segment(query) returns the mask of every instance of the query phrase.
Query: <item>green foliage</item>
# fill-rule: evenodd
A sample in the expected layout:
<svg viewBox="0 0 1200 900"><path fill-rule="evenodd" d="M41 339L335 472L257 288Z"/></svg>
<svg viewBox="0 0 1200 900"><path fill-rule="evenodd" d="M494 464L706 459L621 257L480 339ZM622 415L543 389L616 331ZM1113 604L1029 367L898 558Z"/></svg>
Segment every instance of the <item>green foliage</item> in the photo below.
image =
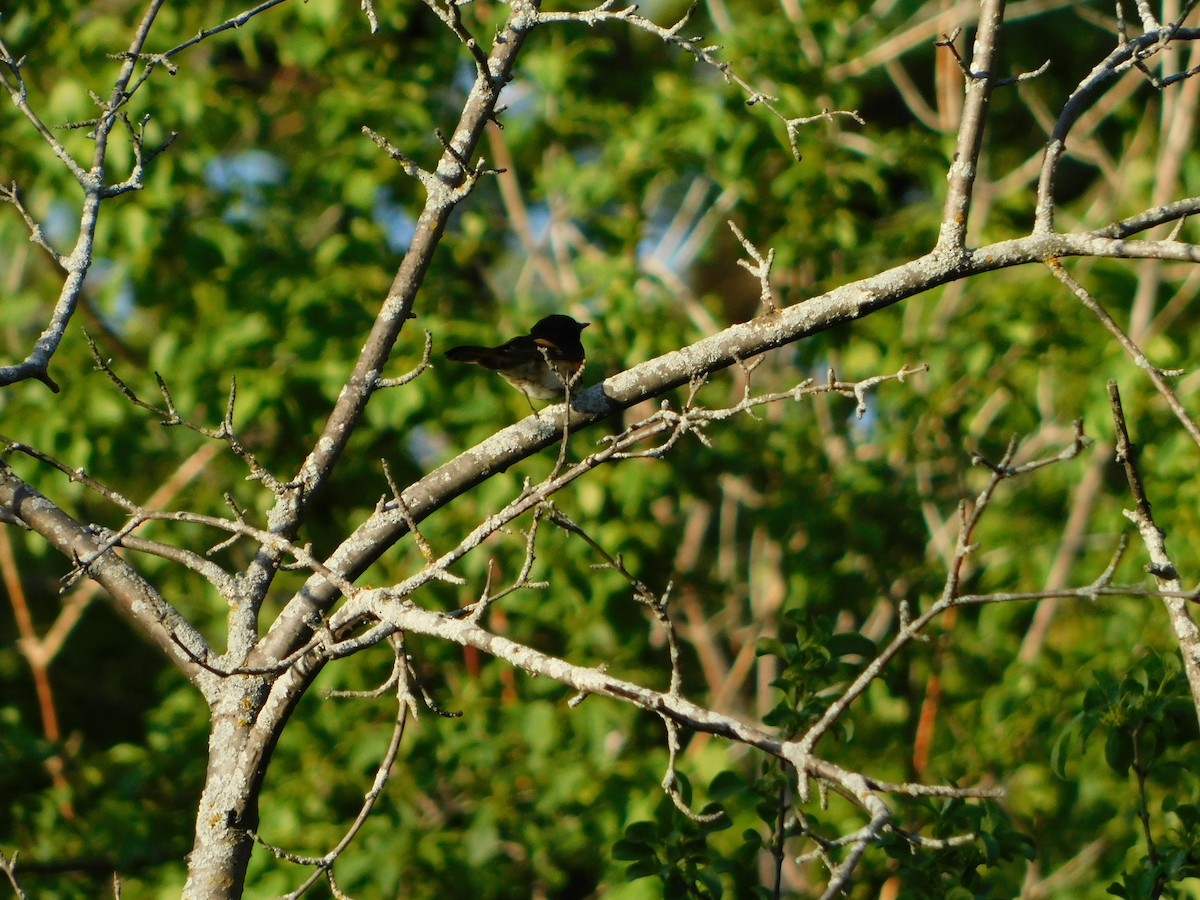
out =
<svg viewBox="0 0 1200 900"><path fill-rule="evenodd" d="M1031 860L1035 858L1032 840L1013 827L1007 816L997 805L984 806L951 800L935 803L922 804L924 816L931 822L930 832L933 839L951 840L958 836L970 835L973 840L934 849L916 848L904 836L892 834L884 838L882 845L895 865L895 878L908 887L912 897L954 897L963 899L993 896L1005 890L997 888L1004 881L996 877L996 868L1005 862Z"/></svg>
<svg viewBox="0 0 1200 900"><path fill-rule="evenodd" d="M674 583L672 613L684 637L684 691L790 735L802 734L895 633L900 603L920 612L940 595L958 503L977 494L988 472L969 466L969 450L998 460L1012 434L1029 436L1022 459L1059 451L1078 417L1098 443L1083 457L1002 486L979 529L966 577L969 590L1036 590L1048 582L1067 516L1087 483L1095 504L1070 569L1071 583L1089 583L1111 558L1129 498L1111 455L1105 380L1119 378L1157 516L1181 573L1198 567L1196 449L1098 325L1043 271L1005 270L968 286L951 285L769 355L751 376L735 367L702 387L696 402L716 406L813 377L865 378L923 361L930 373L872 391L860 419L853 399L821 396L722 423L668 455L597 471L554 501L655 591ZM723 220L733 218L759 247L776 249L774 286L791 303L925 252L936 238L950 139L918 123L882 66L851 67L910 21L920 4L901 1L879 16L854 3L807 4L794 22L775 4L737 4L730 21L689 23L789 115L858 108L867 126L836 119L803 128L795 164L780 123L695 60L619 23L539 29L531 38L484 156L509 172L483 183L452 221L386 374L402 374L419 361L425 328L435 336L435 368L405 388L377 395L300 540L328 552L389 492L379 460L404 484L529 411L523 399L493 377L440 360L446 346L518 334L550 309L589 318L587 384L758 313L758 291ZM375 37L352 5L309 0L186 50L137 95L130 116L149 115L147 142L181 135L149 168L145 189L105 205L84 304L52 368L65 390L49 401L41 384L15 384L0 395L1 430L144 501L209 442L133 407L92 364L84 327L133 392L160 406L159 372L182 416L216 427L237 378L236 424L245 443L281 479L293 472L325 421L415 226L421 190L359 132L365 123L431 167L456 120L471 65L464 50L424 6L389 8ZM1005 803L897 799L895 820L909 835L969 841L929 849L890 831L855 874L856 897L899 886L902 897L1016 896L1030 872L1054 874L1095 841L1106 846L1071 896L1142 896L1196 877L1195 716L1162 610L1153 600L1064 602L1035 660L1019 660L1034 604L971 608L898 657L817 747L818 753L884 780L1005 785ZM667 762L659 721L596 697L568 710L569 692L453 646L418 640L410 646L424 689L462 718L409 721L393 782L336 872L350 895L415 897L760 896L763 857L792 859L865 824L861 809L838 797L797 808L793 774L720 741L692 738L678 763L685 801L725 813L709 825L684 817L658 787ZM36 897L100 897L117 869L130 896L178 893L207 751L204 706L97 600L50 671L66 739L46 741L11 617L0 617L0 849L19 848L27 863L98 859L95 869L23 876ZM532 578L551 584L505 597L492 622L511 639L660 688L670 677L661 634L620 578L571 535L542 524ZM271 763L262 804L262 838L302 853L325 853L355 817L391 730L395 701L328 701L315 692L302 702ZM84 128L58 128L94 116L134 25L132 11L76 2L4 8L0 33L24 66L32 103L85 168L93 150ZM1047 75L996 96L986 174L998 181L1036 156L1044 138L1029 108L1057 106L1114 40L1065 9L1012 22L1003 64L1024 71L1053 56ZM10 103L0 104L0 182L14 181L59 251L74 242L79 190L45 143ZM22 358L42 328L61 281L12 208L0 208L0 346L6 360ZM553 466L550 451L496 476L421 526L440 552ZM226 493L257 522L272 499L223 451L166 500L168 508L227 515ZM520 571L526 534L499 534L454 570L469 586L434 585L414 600L435 609L462 605ZM1200 331L1184 272L1165 266L1157 299L1173 316L1146 348L1163 367L1195 360ZM200 580L166 561L139 554L137 567L214 640L229 610ZM11 536L37 628L50 627L68 562L25 533ZM1143 86L1096 131L1097 154L1153 143L1160 100ZM125 517L71 480L13 455L7 461L79 520L117 528ZM163 6L148 49L161 52L242 10L226 3ZM1026 184L980 202L978 243L1028 230L1032 194ZM1101 157L1065 173L1062 218L1083 221L1115 188ZM365 689L385 681L391 660L382 648L329 665L317 688ZM1071 264L1124 319L1140 272L1110 262ZM249 880L252 897L292 891L298 870L257 849ZM1115 216L1136 210L1153 185L1151 165L1122 166ZM938 53L928 38L897 60L931 103ZM363 581L386 585L412 573L423 557L406 543L376 562ZM196 526L153 522L138 534L205 551L221 538ZM927 764L918 772L911 745L935 677L942 693ZM474 33L489 37L509 8L480 2L460 7ZM285 572L263 614L264 627L301 578ZM587 455L609 424L571 437L570 458ZM247 564L248 545L234 543L212 557L232 570ZM124 178L132 154L116 139L108 177ZM46 773L52 756L67 758L66 797ZM1117 577L1138 581L1144 560L1132 550ZM666 1L645 12L667 23L687 5ZM1185 160L1182 194L1196 194L1200 169ZM829 874L814 862L797 868L809 887Z"/></svg>
<svg viewBox="0 0 1200 900"><path fill-rule="evenodd" d="M637 821L626 827L623 838L613 846L612 854L615 859L627 861L626 875L631 880L653 877L661 882L663 896L694 898L717 898L725 896L725 879L739 871L743 878L752 873L753 854L718 855L709 847L709 837L731 828L732 821L716 806L711 805L699 813L700 819L683 814L668 797L659 802L654 821ZM692 792L686 777L678 777L681 801L690 805Z"/></svg>
<svg viewBox="0 0 1200 900"><path fill-rule="evenodd" d="M1068 777L1067 768L1075 747L1086 754L1095 737L1103 736L1103 758L1108 767L1128 784L1132 775L1132 790L1125 790L1127 816L1137 815L1145 832L1139 842L1142 852L1132 867L1122 872L1108 893L1127 898L1163 895L1163 890L1185 880L1200 877L1197 837L1200 831L1197 805L1181 798L1195 797L1197 785L1189 762L1197 744L1197 725L1188 684L1176 655L1146 654L1121 680L1102 670L1093 673L1096 684L1084 693L1082 709L1062 732L1055 745L1055 768L1060 777ZM1159 813L1151 815L1152 804L1160 807ZM1161 804L1154 800L1161 791Z"/></svg>
<svg viewBox="0 0 1200 900"><path fill-rule="evenodd" d="M771 684L777 691L778 701L773 709L764 716L764 722L778 729L781 734L792 737L802 734L806 728L815 724L826 711L829 699L846 686L876 654L875 644L862 634L847 632L835 633L833 620L823 617L809 618L799 610L790 610L785 613L781 638L768 638L760 642L757 652L760 657L769 654L778 658L777 677ZM835 728L834 737L844 737L844 728Z"/></svg>

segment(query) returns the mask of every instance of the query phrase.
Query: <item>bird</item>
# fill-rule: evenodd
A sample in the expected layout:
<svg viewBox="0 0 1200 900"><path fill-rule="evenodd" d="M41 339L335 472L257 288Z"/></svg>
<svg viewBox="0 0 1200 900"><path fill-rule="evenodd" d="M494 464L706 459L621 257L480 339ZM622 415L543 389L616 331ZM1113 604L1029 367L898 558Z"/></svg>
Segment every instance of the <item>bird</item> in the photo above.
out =
<svg viewBox="0 0 1200 900"><path fill-rule="evenodd" d="M585 352L580 338L581 332L591 323L577 321L567 315L555 314L543 318L535 324L527 335L516 337L496 347L488 347L468 345L454 347L444 353L447 359L477 364L496 372L510 384L524 393L532 408L532 400L563 399L568 387L584 364Z"/></svg>

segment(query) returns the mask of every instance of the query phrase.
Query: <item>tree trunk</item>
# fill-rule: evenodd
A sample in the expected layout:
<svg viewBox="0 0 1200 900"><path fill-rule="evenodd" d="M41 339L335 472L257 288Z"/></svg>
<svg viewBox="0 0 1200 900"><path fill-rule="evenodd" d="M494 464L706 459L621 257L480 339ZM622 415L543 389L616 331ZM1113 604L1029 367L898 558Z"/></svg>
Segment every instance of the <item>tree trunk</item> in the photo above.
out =
<svg viewBox="0 0 1200 900"><path fill-rule="evenodd" d="M188 900L224 900L241 897L258 822L258 799L267 760L259 742L251 740L253 725L261 708L266 686L261 678L229 678L214 705L206 779L197 814L193 848L188 857L188 876L183 895Z"/></svg>

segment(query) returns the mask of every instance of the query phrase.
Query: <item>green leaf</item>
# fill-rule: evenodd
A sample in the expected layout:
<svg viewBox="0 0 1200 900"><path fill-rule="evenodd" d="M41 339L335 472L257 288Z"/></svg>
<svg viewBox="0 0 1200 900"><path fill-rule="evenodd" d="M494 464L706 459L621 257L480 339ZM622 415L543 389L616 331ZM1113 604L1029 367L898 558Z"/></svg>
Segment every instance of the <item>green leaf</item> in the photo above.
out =
<svg viewBox="0 0 1200 900"><path fill-rule="evenodd" d="M1133 738L1128 732L1121 729L1114 729L1109 734L1105 744L1105 760L1113 771L1122 776L1126 775L1134 760L1135 754Z"/></svg>
<svg viewBox="0 0 1200 900"><path fill-rule="evenodd" d="M627 839L619 840L612 845L611 852L614 859L621 860L643 860L653 856L653 848L646 844L638 841L634 841Z"/></svg>
<svg viewBox="0 0 1200 900"><path fill-rule="evenodd" d="M1051 749L1051 768L1060 779L1067 779L1066 766L1071 754L1071 745L1075 739L1079 737L1079 728L1082 722L1083 713L1074 717L1068 725L1061 730ZM1080 749L1083 749L1083 742L1080 738Z"/></svg>

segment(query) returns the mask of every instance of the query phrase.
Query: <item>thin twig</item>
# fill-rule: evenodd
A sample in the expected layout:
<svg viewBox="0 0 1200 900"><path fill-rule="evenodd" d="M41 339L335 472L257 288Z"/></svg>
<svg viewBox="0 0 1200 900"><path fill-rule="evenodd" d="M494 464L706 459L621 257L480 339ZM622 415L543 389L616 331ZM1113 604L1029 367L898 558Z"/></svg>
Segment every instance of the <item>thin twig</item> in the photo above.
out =
<svg viewBox="0 0 1200 900"><path fill-rule="evenodd" d="M1114 337L1139 368L1145 371L1151 382L1196 444L1200 447L1200 428L1182 404L1166 380L1166 376L1177 376L1182 373L1178 371L1164 371L1153 365L1138 346L1123 330L1089 291L1073 278L1056 258L1045 262L1052 273L1075 294L1086 309L1093 313Z"/></svg>
<svg viewBox="0 0 1200 900"><path fill-rule="evenodd" d="M830 121L837 117L849 118L861 126L866 124L857 111L824 109L818 114L806 117L789 117L778 108L776 98L759 90L735 72L731 63L720 59L717 54L722 48L717 44L705 45L702 36L684 36L683 32L700 3L695 0L684 14L673 25L664 27L638 14L636 4L619 8L618 0L605 0L599 6L580 12L537 12L537 23L541 25L560 22L581 22L592 27L598 24L611 21L621 21L654 35L667 44L675 46L719 72L727 83L733 84L745 93L747 106L762 106L784 124L793 156L798 163L803 157L799 147L799 132L806 125L819 121Z"/></svg>

